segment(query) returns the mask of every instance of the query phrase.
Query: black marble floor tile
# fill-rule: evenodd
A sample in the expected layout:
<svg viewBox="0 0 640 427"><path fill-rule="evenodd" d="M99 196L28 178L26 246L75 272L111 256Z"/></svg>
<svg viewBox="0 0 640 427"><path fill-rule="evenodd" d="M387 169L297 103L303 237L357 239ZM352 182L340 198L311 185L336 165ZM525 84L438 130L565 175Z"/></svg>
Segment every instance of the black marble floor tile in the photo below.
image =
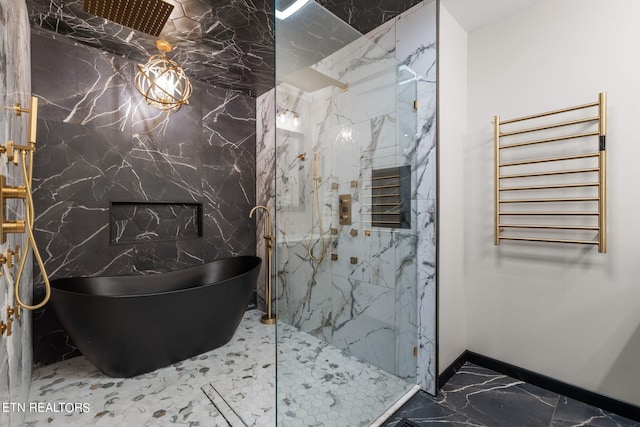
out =
<svg viewBox="0 0 640 427"><path fill-rule="evenodd" d="M436 426L434 425L457 426L489 427L468 418L441 404L424 392L420 391L393 417L388 420L384 425L390 427L402 427L401 421L405 418L411 422L419 426Z"/></svg>
<svg viewBox="0 0 640 427"><path fill-rule="evenodd" d="M549 426L558 400L559 395L515 379L472 364L467 363L442 389L437 399L442 404L470 418L492 427L510 427L517 426L524 427Z"/></svg>
<svg viewBox="0 0 640 427"><path fill-rule="evenodd" d="M388 420L384 425L391 427L400 427L404 418L419 426L446 425L456 426L517 427L534 426L557 427L640 427L640 423L524 382L467 362L442 388L439 394L434 398L423 392L419 392Z"/></svg>
<svg viewBox="0 0 640 427"><path fill-rule="evenodd" d="M562 396L559 400L557 407L550 426L553 427L585 426L602 427L639 427L640 423L586 404L579 401Z"/></svg>

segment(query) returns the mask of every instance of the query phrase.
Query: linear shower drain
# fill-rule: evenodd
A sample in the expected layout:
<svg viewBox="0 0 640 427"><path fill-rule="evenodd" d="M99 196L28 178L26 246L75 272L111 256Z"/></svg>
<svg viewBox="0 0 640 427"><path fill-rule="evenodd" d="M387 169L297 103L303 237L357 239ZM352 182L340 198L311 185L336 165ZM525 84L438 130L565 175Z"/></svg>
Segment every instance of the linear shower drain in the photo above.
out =
<svg viewBox="0 0 640 427"><path fill-rule="evenodd" d="M419 425L413 422L406 418L402 418L396 427L419 427Z"/></svg>

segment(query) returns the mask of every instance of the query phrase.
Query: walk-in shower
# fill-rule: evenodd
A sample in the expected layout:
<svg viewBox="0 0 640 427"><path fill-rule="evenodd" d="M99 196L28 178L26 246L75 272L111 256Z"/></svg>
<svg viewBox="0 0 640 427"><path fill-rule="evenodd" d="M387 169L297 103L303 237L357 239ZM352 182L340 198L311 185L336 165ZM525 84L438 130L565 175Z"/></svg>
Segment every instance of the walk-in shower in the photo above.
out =
<svg viewBox="0 0 640 427"><path fill-rule="evenodd" d="M417 360L417 266L415 260L417 237L415 198L416 140L415 79L407 78L406 64L402 70L392 55L311 0L284 19L276 19L276 111L295 111L299 121L276 121L275 184L276 271L277 343L277 425L292 426L304 425L355 426L372 424L384 411L415 386ZM313 162L300 162L297 153L314 153ZM292 330L308 334L305 340L292 341ZM276 8L284 10L286 5L276 1Z"/></svg>

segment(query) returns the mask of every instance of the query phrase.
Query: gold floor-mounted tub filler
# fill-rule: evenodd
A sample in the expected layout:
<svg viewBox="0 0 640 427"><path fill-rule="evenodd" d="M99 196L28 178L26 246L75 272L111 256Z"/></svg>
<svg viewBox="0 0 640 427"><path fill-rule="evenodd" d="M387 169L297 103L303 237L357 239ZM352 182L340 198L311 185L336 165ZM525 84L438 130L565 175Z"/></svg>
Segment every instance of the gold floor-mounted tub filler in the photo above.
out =
<svg viewBox="0 0 640 427"><path fill-rule="evenodd" d="M599 253L606 253L606 93L599 93L598 101L590 103L502 121L498 115L494 119L494 201L494 245L506 240L532 242L543 242L597 245ZM552 206L556 208L546 209L541 206ZM522 222L520 218L527 218L528 222Z"/></svg>
<svg viewBox="0 0 640 427"><path fill-rule="evenodd" d="M266 293L265 297L267 306L267 313L261 317L261 322L264 324L271 325L276 323L276 316L273 312L272 303L273 294L272 279L272 261L273 243L272 224L269 209L265 206L261 205L257 205L249 212L249 218L252 218L255 211L259 209L263 210L263 237L265 241L265 253L267 264L265 276L266 278Z"/></svg>
<svg viewBox="0 0 640 427"><path fill-rule="evenodd" d="M21 104L4 108L13 109L18 117L23 113L30 113L28 140L27 145L17 144L13 141L7 141L5 145L0 145L0 154L4 154L8 165L12 163L16 166L20 166L22 173L24 185L16 186L8 186L4 176L0 175L0 207L1 239L2 243L6 242L6 234L11 233L27 233L26 244L21 256L18 246L13 250L9 249L6 256L0 256L0 265L9 268L13 267L13 259L17 254L19 258L18 271L13 281L14 289L14 296L19 307L29 310L34 310L40 308L46 304L50 297L50 286L48 277L34 237L33 231L35 215L32 194L33 157L36 147L38 101L37 97L31 97L31 104L29 109L22 108ZM21 300L19 289L25 265L30 249L32 249L42 274L45 286L45 296L40 303L33 305L28 305ZM25 219L8 220L7 215L7 208L6 203L7 199L20 199L25 201ZM11 314L18 318L19 314L19 308L10 308ZM8 280L10 280L10 274L5 274Z"/></svg>

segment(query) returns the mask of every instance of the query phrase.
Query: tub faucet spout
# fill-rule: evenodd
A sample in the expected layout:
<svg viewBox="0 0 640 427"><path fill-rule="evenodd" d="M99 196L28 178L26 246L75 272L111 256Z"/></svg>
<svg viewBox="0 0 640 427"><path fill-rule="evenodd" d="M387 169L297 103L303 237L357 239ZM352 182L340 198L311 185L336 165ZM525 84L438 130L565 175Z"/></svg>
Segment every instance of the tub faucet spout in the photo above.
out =
<svg viewBox="0 0 640 427"><path fill-rule="evenodd" d="M268 241L272 240L271 227L271 218L269 210L266 206L258 205L251 209L249 214L249 218L252 218L255 211L261 208L264 212L264 223L263 238Z"/></svg>

